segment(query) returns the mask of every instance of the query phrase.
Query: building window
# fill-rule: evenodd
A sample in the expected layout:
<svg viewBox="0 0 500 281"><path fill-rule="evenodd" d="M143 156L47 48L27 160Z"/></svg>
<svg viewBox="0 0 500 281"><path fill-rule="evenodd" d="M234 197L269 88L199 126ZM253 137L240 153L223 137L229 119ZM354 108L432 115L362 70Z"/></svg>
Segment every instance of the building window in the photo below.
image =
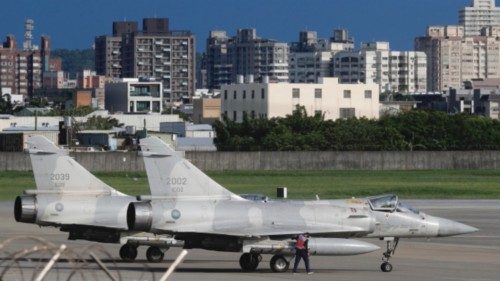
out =
<svg viewBox="0 0 500 281"><path fill-rule="evenodd" d="M265 90L263 87L261 90L261 98L264 99L265 97Z"/></svg>
<svg viewBox="0 0 500 281"><path fill-rule="evenodd" d="M318 88L320 89L315 89L315 98L320 99L322 98L322 89Z"/></svg>
<svg viewBox="0 0 500 281"><path fill-rule="evenodd" d="M233 94L233 99L236 99L237 95L237 93L235 90Z"/></svg>
<svg viewBox="0 0 500 281"><path fill-rule="evenodd" d="M243 99L246 99L246 90L243 90Z"/></svg>
<svg viewBox="0 0 500 281"><path fill-rule="evenodd" d="M343 94L344 98L348 98L349 100L351 97L351 90L344 90Z"/></svg>
<svg viewBox="0 0 500 281"><path fill-rule="evenodd" d="M323 110L315 110L315 116L321 116L323 112L321 111Z"/></svg>
<svg viewBox="0 0 500 281"><path fill-rule="evenodd" d="M355 108L340 108L339 117L343 119L351 118L355 117Z"/></svg>
<svg viewBox="0 0 500 281"><path fill-rule="evenodd" d="M255 95L255 90L252 90L251 94L251 98L254 99Z"/></svg>
<svg viewBox="0 0 500 281"><path fill-rule="evenodd" d="M372 91L370 90L365 90L365 99L371 99L372 97Z"/></svg>
<svg viewBox="0 0 500 281"><path fill-rule="evenodd" d="M293 88L292 91L292 98L300 98L300 89L298 88Z"/></svg>
<svg viewBox="0 0 500 281"><path fill-rule="evenodd" d="M233 121L236 121L237 117L237 111L233 111Z"/></svg>
<svg viewBox="0 0 500 281"><path fill-rule="evenodd" d="M251 112L251 118L254 119L255 117L255 112L253 109Z"/></svg>
<svg viewBox="0 0 500 281"><path fill-rule="evenodd" d="M223 115L224 118L228 118L228 112L226 111L224 111L224 117Z"/></svg>
<svg viewBox="0 0 500 281"><path fill-rule="evenodd" d="M225 90L224 93L224 99L227 100L227 90Z"/></svg>

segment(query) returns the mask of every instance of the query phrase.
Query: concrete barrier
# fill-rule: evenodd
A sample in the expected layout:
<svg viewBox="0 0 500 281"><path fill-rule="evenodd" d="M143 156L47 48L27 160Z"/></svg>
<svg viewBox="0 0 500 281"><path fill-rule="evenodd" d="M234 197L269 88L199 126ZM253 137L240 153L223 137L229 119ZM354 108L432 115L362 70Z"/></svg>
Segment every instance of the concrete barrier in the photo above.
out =
<svg viewBox="0 0 500 281"><path fill-rule="evenodd" d="M203 152L185 152L186 157L198 167L203 170L208 171L237 170L411 170L434 169L500 169L500 151L350 151L346 152L332 151L290 152ZM91 171L144 171L144 162L137 152L100 152L98 153L75 153L71 154L79 163ZM28 154L17 152L0 152L0 171L22 171L31 170L31 165Z"/></svg>

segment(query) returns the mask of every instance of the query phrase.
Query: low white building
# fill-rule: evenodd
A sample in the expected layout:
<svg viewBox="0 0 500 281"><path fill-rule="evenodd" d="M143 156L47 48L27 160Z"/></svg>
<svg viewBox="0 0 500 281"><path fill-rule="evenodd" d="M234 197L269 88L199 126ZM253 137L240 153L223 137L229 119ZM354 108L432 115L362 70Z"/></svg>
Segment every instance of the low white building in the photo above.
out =
<svg viewBox="0 0 500 281"><path fill-rule="evenodd" d="M105 105L106 109L112 112L135 113L141 113L154 112L161 113L163 110L163 87L162 82L147 81L143 81L136 78L125 78L114 80L105 84Z"/></svg>
<svg viewBox="0 0 500 281"><path fill-rule="evenodd" d="M283 117L293 113L297 105L304 106L307 111L308 115L324 114L325 119L333 119L355 117L379 118L379 85L374 83L364 84L340 84L337 78L323 78L317 83L252 83L223 85L221 89L222 113L232 120L241 122L244 114L251 118L264 118Z"/></svg>

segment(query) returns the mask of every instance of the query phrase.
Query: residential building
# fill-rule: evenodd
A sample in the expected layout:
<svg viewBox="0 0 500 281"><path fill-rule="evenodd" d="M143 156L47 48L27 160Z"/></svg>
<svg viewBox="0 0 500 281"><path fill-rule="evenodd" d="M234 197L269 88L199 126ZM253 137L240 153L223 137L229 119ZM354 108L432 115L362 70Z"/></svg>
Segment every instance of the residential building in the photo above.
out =
<svg viewBox="0 0 500 281"><path fill-rule="evenodd" d="M113 22L112 27L112 36L103 35L95 38L95 67L97 75L103 75L107 77L116 78L122 77L122 55L121 51L122 45L122 36L129 34L138 32L138 24L134 21L123 21L119 22Z"/></svg>
<svg viewBox="0 0 500 281"><path fill-rule="evenodd" d="M289 72L290 82L295 83L317 83L320 77L331 77L331 61L336 52L343 51L353 51L354 45L353 39L349 38L346 30L334 30L332 38L324 39L318 39L316 31L303 31L299 33L299 41L292 43L290 47L289 64Z"/></svg>
<svg viewBox="0 0 500 281"><path fill-rule="evenodd" d="M44 62L48 62L49 48L49 39L46 35L42 37L42 46L45 47L43 52L35 46L31 46L30 49L18 49L17 46L15 36L9 35L6 40L0 48L0 87L5 88L11 88L12 94L25 96L32 95L36 89L42 88L42 72L44 68Z"/></svg>
<svg viewBox="0 0 500 281"><path fill-rule="evenodd" d="M257 81L261 81L267 77L274 82L288 82L288 58L289 48L287 44L268 39L264 39L257 36L255 29L238 29L236 36L228 37L225 31L211 31L207 40L206 53L207 87L210 89L218 89L223 85L237 82L237 77L241 75L247 77L251 77Z"/></svg>
<svg viewBox="0 0 500 281"><path fill-rule="evenodd" d="M477 36L481 34L481 30L485 27L500 27L500 8L495 6L495 0L472 0L470 6L462 8L459 12L459 25L463 26L464 30L465 36Z"/></svg>
<svg viewBox="0 0 500 281"><path fill-rule="evenodd" d="M142 80L135 78L122 78L105 83L105 103L106 109L112 112L135 113L143 113L152 112L161 113L163 110L163 84L160 82Z"/></svg>
<svg viewBox="0 0 500 281"><path fill-rule="evenodd" d="M63 71L44 71L42 86L45 89L63 89L65 85L65 83L64 83L66 79L65 75Z"/></svg>
<svg viewBox="0 0 500 281"><path fill-rule="evenodd" d="M379 118L379 86L374 83L340 84L337 78L323 78L317 83L251 83L224 85L221 89L221 112L230 119L241 123L245 114L250 118L264 118L283 117L293 113L297 106L304 106L308 115L323 114L325 119L334 120L340 118L360 117L373 118Z"/></svg>
<svg viewBox="0 0 500 281"><path fill-rule="evenodd" d="M221 85L230 84L232 81L232 60L228 52L228 47L231 42L225 31L210 31L209 36L206 42L206 50L204 56L204 60L201 68L205 67L206 73L206 86L210 89L220 89Z"/></svg>
<svg viewBox="0 0 500 281"><path fill-rule="evenodd" d="M106 81L106 77L103 75L96 75L95 71L88 70L84 70L78 74L78 79L77 77L78 84L78 88L85 89L100 88L104 88L104 86Z"/></svg>
<svg viewBox="0 0 500 281"><path fill-rule="evenodd" d="M62 69L62 58L58 57L51 57L50 56L49 61L48 71L61 71Z"/></svg>
<svg viewBox="0 0 500 281"><path fill-rule="evenodd" d="M427 58L425 53L412 51L392 51L388 42L370 42L368 43L363 43L360 50L354 51L341 51L336 53L333 59L332 70L335 77L339 77L340 83L377 83L381 92L387 91L404 92L425 92L427 88Z"/></svg>
<svg viewBox="0 0 500 281"><path fill-rule="evenodd" d="M200 98L198 99L193 99L193 111L192 118L194 123L201 123L210 124L220 119L221 113L221 98Z"/></svg>
<svg viewBox="0 0 500 281"><path fill-rule="evenodd" d="M145 78L163 82L164 103L179 103L184 99L189 99L193 95L195 88L195 36L189 31L178 31L169 29L169 22L167 18L144 18L142 31L137 30L137 22L113 22L113 36L100 36L95 38L96 52L96 71L98 75L105 75L109 77L136 78Z"/></svg>
<svg viewBox="0 0 500 281"><path fill-rule="evenodd" d="M415 49L426 53L428 60L427 74L428 90L433 91L444 91L451 87L458 89L462 88L465 81L476 79L496 78L500 76L500 28L496 27L491 27L483 28L480 36L466 37L463 26L430 26L427 30L426 36L415 38Z"/></svg>

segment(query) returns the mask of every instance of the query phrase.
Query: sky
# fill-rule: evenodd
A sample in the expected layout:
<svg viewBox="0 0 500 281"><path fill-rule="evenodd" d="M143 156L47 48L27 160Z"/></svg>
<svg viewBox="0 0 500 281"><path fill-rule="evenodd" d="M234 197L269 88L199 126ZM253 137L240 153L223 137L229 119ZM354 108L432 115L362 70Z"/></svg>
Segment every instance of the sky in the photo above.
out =
<svg viewBox="0 0 500 281"><path fill-rule="evenodd" d="M171 29L182 30L190 30L196 34L198 52L205 48L205 41L210 30L225 30L233 36L238 28L256 28L258 36L285 42L297 41L299 30L317 31L320 38L329 37L333 29L346 28L354 39L357 47L361 42L376 41L389 41L393 50L412 50L415 37L424 35L427 25L458 24L458 9L469 4L471 0L174 0L16 0L3 2L0 11L0 35L2 42L9 33L15 35L19 46L22 45L25 19L30 18L35 21L34 44L40 45L40 35L50 35L52 42L52 48L82 49L91 47L95 36L110 34L113 21L135 20L141 23L143 17L169 17Z"/></svg>

